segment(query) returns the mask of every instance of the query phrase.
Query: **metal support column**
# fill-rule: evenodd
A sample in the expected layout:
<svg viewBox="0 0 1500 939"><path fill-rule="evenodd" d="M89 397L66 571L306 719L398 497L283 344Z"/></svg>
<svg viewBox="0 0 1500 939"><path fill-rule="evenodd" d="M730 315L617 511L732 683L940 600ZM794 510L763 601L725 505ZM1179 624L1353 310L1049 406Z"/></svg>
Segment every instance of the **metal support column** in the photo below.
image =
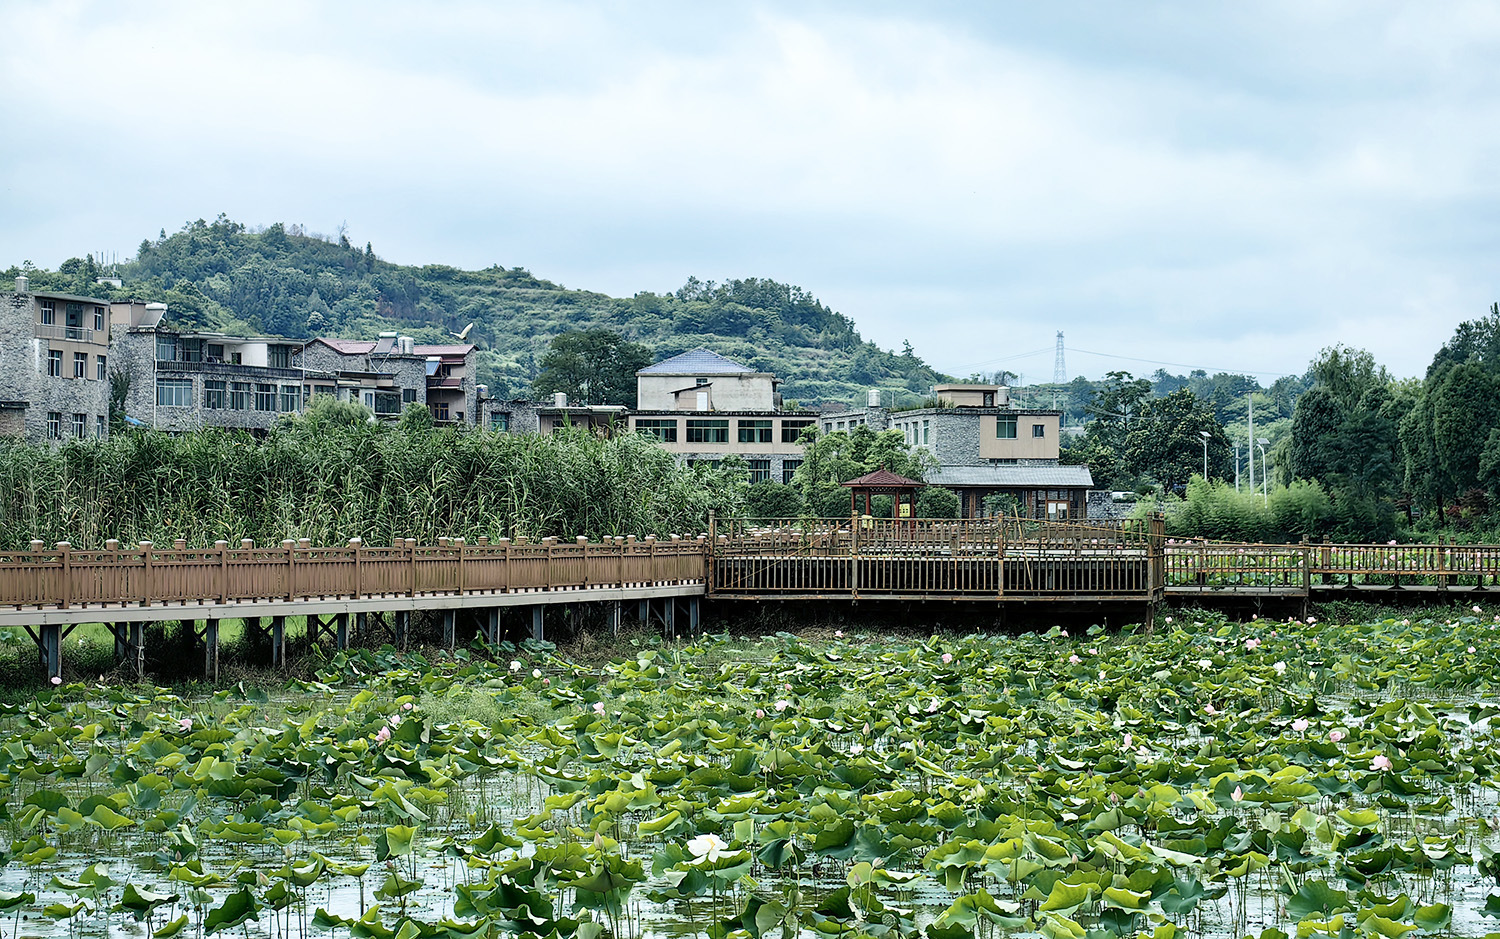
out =
<svg viewBox="0 0 1500 939"><path fill-rule="evenodd" d="M611 602L608 609L608 618L610 631L610 635L614 637L618 636L621 627L622 615L622 602L617 600Z"/></svg>
<svg viewBox="0 0 1500 939"><path fill-rule="evenodd" d="M492 646L497 645L499 641L500 623L500 607L492 607L486 611L485 626L485 641Z"/></svg>
<svg viewBox="0 0 1500 939"><path fill-rule="evenodd" d="M407 646L411 611L402 610L395 613L395 644L398 650L404 651Z"/></svg>
<svg viewBox="0 0 1500 939"><path fill-rule="evenodd" d="M285 616L272 616L270 630L271 650L271 662L274 667L285 667L286 661Z"/></svg>
<svg viewBox="0 0 1500 939"><path fill-rule="evenodd" d="M131 622L129 626L129 644L131 652L131 667L136 681L144 679L144 640L145 624L140 622Z"/></svg>
<svg viewBox="0 0 1500 939"><path fill-rule="evenodd" d="M349 649L349 615L346 611L336 614L336 646L339 651L343 651Z"/></svg>
<svg viewBox="0 0 1500 939"><path fill-rule="evenodd" d="M544 641L544 606L539 604L532 607L532 615L531 638L537 641Z"/></svg>
<svg viewBox="0 0 1500 939"><path fill-rule="evenodd" d="M701 628L700 609L700 599L697 597L690 597L687 601L688 606L689 630L689 635L696 636L699 634Z"/></svg>
<svg viewBox="0 0 1500 939"><path fill-rule="evenodd" d="M675 620L676 597L668 597L663 600L663 620L665 637L669 639L676 639Z"/></svg>
<svg viewBox="0 0 1500 939"><path fill-rule="evenodd" d="M368 625L367 614L363 612L355 613L355 624L354 635L357 637L364 637L367 635Z"/></svg>
<svg viewBox="0 0 1500 939"><path fill-rule="evenodd" d="M62 641L61 626L57 624L45 624L40 627L40 635L38 639L38 645L42 663L48 680L61 677L61 647Z"/></svg>
<svg viewBox="0 0 1500 939"><path fill-rule="evenodd" d="M216 682L219 674L219 621L215 619L209 619L205 621L204 634L205 653L204 668L204 678L210 682Z"/></svg>
<svg viewBox="0 0 1500 939"><path fill-rule="evenodd" d="M452 609L443 610L442 629L442 640L445 648L452 649L456 647L456 611Z"/></svg>
<svg viewBox="0 0 1500 939"><path fill-rule="evenodd" d="M637 618L640 623L645 624L649 624L651 619L650 599L640 599L637 605Z"/></svg>

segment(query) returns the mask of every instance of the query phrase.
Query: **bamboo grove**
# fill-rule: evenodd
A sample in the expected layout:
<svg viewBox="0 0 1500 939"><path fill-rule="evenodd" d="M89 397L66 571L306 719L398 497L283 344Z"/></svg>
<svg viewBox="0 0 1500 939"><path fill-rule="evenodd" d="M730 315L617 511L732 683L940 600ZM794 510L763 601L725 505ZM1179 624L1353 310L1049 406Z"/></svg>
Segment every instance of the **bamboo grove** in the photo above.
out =
<svg viewBox="0 0 1500 939"><path fill-rule="evenodd" d="M107 541L168 543L181 537L194 547L251 537L258 545L305 537L315 544L336 544L357 536L374 545L399 537L430 544L440 537L564 537L704 532L710 510L733 514L743 497L743 484L728 471L679 464L670 454L642 437L626 435L605 439L577 430L542 436L305 419L288 420L261 440L239 432L209 430L178 436L135 431L99 440L78 440L56 448L0 443L0 550L22 549L33 539L95 549Z"/></svg>

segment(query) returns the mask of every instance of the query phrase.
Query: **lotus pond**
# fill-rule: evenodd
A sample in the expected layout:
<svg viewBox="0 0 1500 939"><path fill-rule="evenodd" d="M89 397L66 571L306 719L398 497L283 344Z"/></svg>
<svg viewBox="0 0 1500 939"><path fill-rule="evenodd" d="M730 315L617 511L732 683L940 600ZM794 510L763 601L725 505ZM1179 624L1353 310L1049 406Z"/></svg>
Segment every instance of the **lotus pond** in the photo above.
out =
<svg viewBox="0 0 1500 939"><path fill-rule="evenodd" d="M498 936L920 937L1088 937L1485 935L1500 916L1494 716L1498 616L1473 615L1345 624L1165 620L1152 635L1046 632L1009 637L941 636L922 641L851 635L633 644L610 663L575 663L545 645L434 662L388 651L341 655L313 680L267 693L239 688L197 698L162 690L66 684L0 711L0 819L10 832L0 877L0 931L7 936L128 935L166 939L228 934L366 939Z"/></svg>

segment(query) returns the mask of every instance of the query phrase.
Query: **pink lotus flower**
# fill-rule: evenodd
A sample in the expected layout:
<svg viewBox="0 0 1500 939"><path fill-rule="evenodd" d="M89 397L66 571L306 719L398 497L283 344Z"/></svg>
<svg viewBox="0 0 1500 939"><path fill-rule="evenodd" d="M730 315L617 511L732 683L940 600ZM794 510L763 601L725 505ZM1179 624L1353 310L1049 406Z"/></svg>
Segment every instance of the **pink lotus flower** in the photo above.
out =
<svg viewBox="0 0 1500 939"><path fill-rule="evenodd" d="M1123 746L1127 749L1133 747L1133 738L1131 734L1127 733L1123 735Z"/></svg>
<svg viewBox="0 0 1500 939"><path fill-rule="evenodd" d="M1068 659L1068 662L1072 664L1077 664L1081 663L1081 659L1075 654L1071 654Z"/></svg>
<svg viewBox="0 0 1500 939"><path fill-rule="evenodd" d="M844 633L840 630L836 630L834 634L834 638L840 639L844 638Z"/></svg>
<svg viewBox="0 0 1500 939"><path fill-rule="evenodd" d="M1207 703L1204 708L1205 713L1211 716L1215 716L1219 713L1215 707L1211 703Z"/></svg>
<svg viewBox="0 0 1500 939"><path fill-rule="evenodd" d="M1303 718L1298 718L1292 722L1291 727L1294 732L1299 733L1305 732L1310 726L1309 721Z"/></svg>
<svg viewBox="0 0 1500 939"><path fill-rule="evenodd" d="M785 711L790 706L790 702L784 699L780 699L775 702L774 707L776 711L781 712Z"/></svg>
<svg viewBox="0 0 1500 939"><path fill-rule="evenodd" d="M402 710L408 712L413 709L413 704L410 702L406 702L402 704Z"/></svg>
<svg viewBox="0 0 1500 939"><path fill-rule="evenodd" d="M605 705L601 702L595 702L593 705L593 710L597 715L602 716L605 714Z"/></svg>
<svg viewBox="0 0 1500 939"><path fill-rule="evenodd" d="M850 755L858 755L864 752L865 748L863 744L856 742L849 748Z"/></svg>
<svg viewBox="0 0 1500 939"><path fill-rule="evenodd" d="M1336 729L1329 732L1329 740L1334 743L1338 743L1345 739L1345 733L1340 730Z"/></svg>
<svg viewBox="0 0 1500 939"><path fill-rule="evenodd" d="M1172 617L1168 616L1163 619L1166 624L1171 624L1173 621Z"/></svg>
<svg viewBox="0 0 1500 939"><path fill-rule="evenodd" d="M1471 646L1467 647L1467 654L1474 654L1477 648L1471 645Z"/></svg>
<svg viewBox="0 0 1500 939"><path fill-rule="evenodd" d="M390 727L382 725L374 737L377 743L382 744L388 741L391 738Z"/></svg>
<svg viewBox="0 0 1500 939"><path fill-rule="evenodd" d="M550 678L543 678L542 681L543 686L550 686Z"/></svg>
<svg viewBox="0 0 1500 939"><path fill-rule="evenodd" d="M788 691L792 691L793 686L789 682L784 684L784 690Z"/></svg>
<svg viewBox="0 0 1500 939"><path fill-rule="evenodd" d="M764 718L765 714L764 710L758 708L755 712L756 718Z"/></svg>
<svg viewBox="0 0 1500 939"><path fill-rule="evenodd" d="M1253 638L1247 638L1244 642L1244 647L1246 651L1254 651L1261 643L1261 639L1252 637Z"/></svg>
<svg viewBox="0 0 1500 939"><path fill-rule="evenodd" d="M1479 614L1483 612L1481 607L1478 605L1472 606L1472 611L1477 614Z"/></svg>
<svg viewBox="0 0 1500 939"><path fill-rule="evenodd" d="M951 653L946 652L941 656L941 660L944 665L949 664L953 661L953 657Z"/></svg>
<svg viewBox="0 0 1500 939"><path fill-rule="evenodd" d="M183 731L187 731L191 730L193 726L193 722L191 718L185 717L178 721L179 730Z"/></svg>
<svg viewBox="0 0 1500 939"><path fill-rule="evenodd" d="M1383 754L1374 757L1371 761L1369 769L1373 771L1388 771L1392 769L1393 765L1389 758Z"/></svg>
<svg viewBox="0 0 1500 939"><path fill-rule="evenodd" d="M1098 655L1098 648L1090 648L1087 650L1090 655Z"/></svg>
<svg viewBox="0 0 1500 939"><path fill-rule="evenodd" d="M1316 617L1308 616L1306 621L1307 625L1313 625L1317 623Z"/></svg>
<svg viewBox="0 0 1500 939"><path fill-rule="evenodd" d="M53 686L59 686L62 684L62 680L60 676L55 675L51 677L50 682Z"/></svg>
<svg viewBox="0 0 1500 939"><path fill-rule="evenodd" d="M1237 785L1231 794L1231 799L1236 802L1243 801L1244 795L1242 788Z"/></svg>
<svg viewBox="0 0 1500 939"><path fill-rule="evenodd" d="M1065 638L1069 636L1068 630L1064 629L1060 631L1060 635Z"/></svg>

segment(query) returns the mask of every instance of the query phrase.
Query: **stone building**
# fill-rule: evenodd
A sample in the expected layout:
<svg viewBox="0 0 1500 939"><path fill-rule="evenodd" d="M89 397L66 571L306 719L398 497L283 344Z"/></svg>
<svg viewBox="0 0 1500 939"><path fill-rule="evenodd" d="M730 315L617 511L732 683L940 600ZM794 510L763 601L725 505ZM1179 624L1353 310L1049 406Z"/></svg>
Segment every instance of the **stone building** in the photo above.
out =
<svg viewBox="0 0 1500 939"><path fill-rule="evenodd" d="M300 341L276 337L246 337L173 328L162 321L165 305L125 302L111 305L112 348L119 379L125 386L125 415L131 420L154 429L178 433L212 426L264 432L284 414L301 412L306 398L302 369L294 362Z"/></svg>
<svg viewBox="0 0 1500 939"><path fill-rule="evenodd" d="M478 423L480 416L480 389L476 379L474 345L468 344L423 345L395 333L382 333L375 341L320 338L305 343L300 350L299 361L306 372L313 393L334 394L342 400L353 400L368 406L379 417L393 420L408 403L422 403L430 409L437 424Z"/></svg>
<svg viewBox="0 0 1500 939"><path fill-rule="evenodd" d="M15 289L0 300L0 435L19 437L33 443L108 434L110 392L109 305L107 300L43 290L31 291L25 275L16 278Z"/></svg>
<svg viewBox="0 0 1500 939"><path fill-rule="evenodd" d="M747 461L752 482L767 480L789 482L802 460L801 431L816 424L815 413L783 410L775 375L757 371L700 347L637 371L638 409L629 414L629 430L650 435L675 454L690 462L719 462L732 453Z"/></svg>
<svg viewBox="0 0 1500 939"><path fill-rule="evenodd" d="M892 429L902 432L909 445L928 450L940 465L926 476L926 482L953 490L959 497L963 517L977 517L1015 510L1028 517L1086 518L1091 477L1086 466L1064 466L1059 463L1061 411L1017 408L1011 404L1008 387L996 385L956 383L933 386L933 405L895 411L881 406L878 392L872 391L866 408L821 414L818 422L825 433L867 426L877 432Z"/></svg>
<svg viewBox="0 0 1500 939"><path fill-rule="evenodd" d="M566 428L583 428L608 436L627 426L627 409L620 405L570 405L567 394L558 392L550 402L522 399L503 401L486 400L481 402L485 417L484 426L493 431L504 433L554 433Z"/></svg>

